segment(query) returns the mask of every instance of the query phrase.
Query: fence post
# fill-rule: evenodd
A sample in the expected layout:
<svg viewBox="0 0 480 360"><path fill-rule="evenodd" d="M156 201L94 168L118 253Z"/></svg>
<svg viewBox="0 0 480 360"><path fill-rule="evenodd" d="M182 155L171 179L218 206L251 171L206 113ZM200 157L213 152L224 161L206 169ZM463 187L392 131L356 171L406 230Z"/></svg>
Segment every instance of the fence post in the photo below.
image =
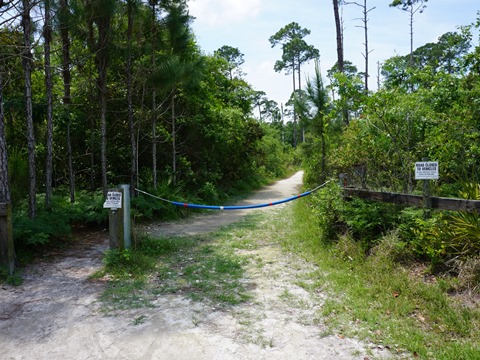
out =
<svg viewBox="0 0 480 360"><path fill-rule="evenodd" d="M126 184L122 184L120 187L123 194L123 207L122 205L123 213L123 218L121 219L123 222L123 236L122 236L124 248L131 248L131 225L130 202L130 185Z"/></svg>
<svg viewBox="0 0 480 360"><path fill-rule="evenodd" d="M430 184L430 180L429 179L425 179L424 181L423 179L423 198L424 218L425 220L429 219L431 215L431 210L432 206L431 201ZM429 158L422 158L422 161L427 162Z"/></svg>
<svg viewBox="0 0 480 360"><path fill-rule="evenodd" d="M106 200L103 206L105 208L109 208L109 240L110 250L119 249L121 250L131 248L131 233L130 210L130 202L129 185L120 185L120 188L109 189Z"/></svg>
<svg viewBox="0 0 480 360"><path fill-rule="evenodd" d="M10 203L0 203L0 265L5 266L8 270L9 274L12 275L14 271L14 245L13 238L12 215L12 211Z"/></svg>

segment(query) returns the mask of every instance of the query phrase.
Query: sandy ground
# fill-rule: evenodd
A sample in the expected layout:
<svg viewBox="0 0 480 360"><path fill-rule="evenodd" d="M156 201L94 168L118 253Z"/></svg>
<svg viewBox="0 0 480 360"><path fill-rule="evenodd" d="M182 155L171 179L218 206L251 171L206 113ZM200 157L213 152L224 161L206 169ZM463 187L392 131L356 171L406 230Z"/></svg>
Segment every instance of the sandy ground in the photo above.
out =
<svg viewBox="0 0 480 360"><path fill-rule="evenodd" d="M99 295L106 285L105 281L89 279L89 275L102 267L101 258L109 245L106 232L100 242L86 239L84 246L77 246L53 258L38 261L24 270L24 284L18 287L3 286L0 290L0 359L222 359L370 359L388 357L388 352L379 350L376 346L335 335L326 335L324 325L314 319L316 310L322 306L324 294L311 294L295 284L295 280L300 274L315 270L313 266L292 255L283 253L276 244L266 242L245 254L256 260L246 267L249 281L254 283L254 299L248 303L225 309L219 309L175 295L161 296L154 302L155 307L124 311L114 316L105 316L100 310ZM189 235L212 231L219 227L241 220L249 210L216 212L179 222L154 224L142 229L152 234L164 234ZM266 188L243 203L248 204L281 199L299 193L302 174L298 173L292 177Z"/></svg>

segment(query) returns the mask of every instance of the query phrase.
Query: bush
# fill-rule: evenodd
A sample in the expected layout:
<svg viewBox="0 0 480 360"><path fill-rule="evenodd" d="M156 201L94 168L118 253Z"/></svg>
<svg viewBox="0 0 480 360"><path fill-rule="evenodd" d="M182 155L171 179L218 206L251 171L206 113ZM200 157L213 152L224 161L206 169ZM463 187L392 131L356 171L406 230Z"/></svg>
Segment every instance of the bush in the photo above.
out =
<svg viewBox="0 0 480 360"><path fill-rule="evenodd" d="M310 205L317 221L320 235L320 241L326 244L334 241L346 230L344 222L342 220L342 214L344 202L342 197L341 188L334 182L330 182L330 183L312 195L310 199Z"/></svg>
<svg viewBox="0 0 480 360"><path fill-rule="evenodd" d="M38 211L37 215L34 219L30 219L25 212L16 212L13 218L13 234L15 242L21 246L24 245L31 245L35 246L48 244L53 238L59 239L70 234L71 230L70 225L70 217L57 209L53 212L49 212L42 209Z"/></svg>
<svg viewBox="0 0 480 360"><path fill-rule="evenodd" d="M364 244L367 250L377 243L380 238L390 231L396 228L398 225L399 214L400 210L398 206L386 203L370 201L365 201L354 197L351 201L346 201L343 209L342 216L350 231L353 237Z"/></svg>

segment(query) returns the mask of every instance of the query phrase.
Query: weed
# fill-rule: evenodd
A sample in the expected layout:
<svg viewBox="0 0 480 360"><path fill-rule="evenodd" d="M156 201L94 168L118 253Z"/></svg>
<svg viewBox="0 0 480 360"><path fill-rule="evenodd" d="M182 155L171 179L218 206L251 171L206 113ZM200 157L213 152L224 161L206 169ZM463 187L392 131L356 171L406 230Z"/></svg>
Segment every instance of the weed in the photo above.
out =
<svg viewBox="0 0 480 360"><path fill-rule="evenodd" d="M19 286L23 283L23 279L20 273L18 272L14 272L13 274L9 274L7 268L3 267L0 266L0 283L3 283L14 286Z"/></svg>
<svg viewBox="0 0 480 360"><path fill-rule="evenodd" d="M148 318L144 315L142 315L138 317L134 319L133 318L132 325L134 325L134 326L143 324L146 320Z"/></svg>

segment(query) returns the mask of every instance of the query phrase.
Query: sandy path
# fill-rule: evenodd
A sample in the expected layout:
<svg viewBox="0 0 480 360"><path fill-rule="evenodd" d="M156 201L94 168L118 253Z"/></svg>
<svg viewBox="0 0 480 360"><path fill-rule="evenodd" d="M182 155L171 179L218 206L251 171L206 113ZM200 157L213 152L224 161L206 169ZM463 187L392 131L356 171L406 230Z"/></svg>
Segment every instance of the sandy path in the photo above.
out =
<svg viewBox="0 0 480 360"><path fill-rule="evenodd" d="M291 255L282 253L276 244L266 242L244 254L255 260L247 268L248 279L255 283L254 301L224 310L218 310L201 303L194 303L178 295L160 296L151 308L125 311L114 317L106 317L99 311L98 296L105 286L101 280L89 280L88 276L101 267L101 259L108 243L106 238L100 243L70 250L53 260L39 261L24 271L24 284L18 287L3 286L0 290L0 359L200 359L372 359L372 355L366 355L365 345L355 340L341 338L335 335L323 336L324 329L313 317L316 309L322 306L323 294L310 294L293 283L300 274L315 270L313 266ZM155 234L192 234L209 231L241 219L246 212L227 211L190 219L186 222L154 225L145 230ZM267 199L276 200L298 193L302 173L269 187L249 199L244 203L257 203ZM256 266L260 259L263 266Z"/></svg>

